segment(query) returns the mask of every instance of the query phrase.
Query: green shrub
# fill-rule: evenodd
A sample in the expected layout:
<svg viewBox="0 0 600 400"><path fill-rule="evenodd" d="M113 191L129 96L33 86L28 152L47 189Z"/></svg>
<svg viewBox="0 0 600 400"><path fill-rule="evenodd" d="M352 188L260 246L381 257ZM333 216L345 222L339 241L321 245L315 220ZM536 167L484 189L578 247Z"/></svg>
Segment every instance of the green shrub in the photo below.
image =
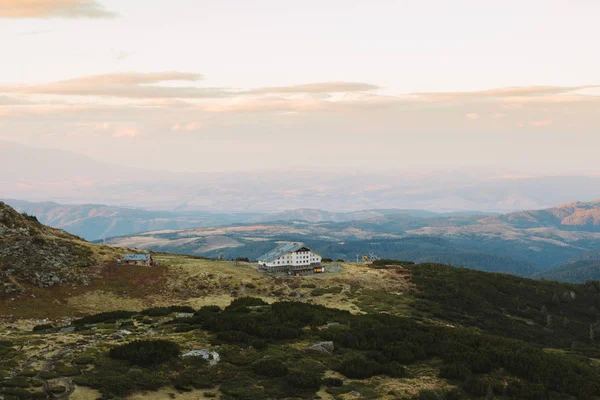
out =
<svg viewBox="0 0 600 400"><path fill-rule="evenodd" d="M150 365L164 362L179 356L181 352L178 344L172 341L160 340L139 340L110 349L109 354L111 358L130 362L131 364L144 365Z"/></svg>
<svg viewBox="0 0 600 400"><path fill-rule="evenodd" d="M55 372L53 371L40 371L39 376L41 379L48 380L56 378L60 376Z"/></svg>
<svg viewBox="0 0 600 400"><path fill-rule="evenodd" d="M341 379L335 378L326 378L322 380L322 384L325 386L332 387L340 387L343 385L343 381Z"/></svg>
<svg viewBox="0 0 600 400"><path fill-rule="evenodd" d="M25 369L20 372L19 375L20 376L29 377L33 377L37 376L38 372L37 370L30 368L29 369Z"/></svg>
<svg viewBox="0 0 600 400"><path fill-rule="evenodd" d="M400 266L407 265L415 265L415 262L411 261L398 260L384 259L380 259L372 262L372 265L375 266L384 267L388 265L396 265Z"/></svg>
<svg viewBox="0 0 600 400"><path fill-rule="evenodd" d="M321 373L315 371L296 369L291 369L286 377L287 384L294 388L301 389L318 389L321 385Z"/></svg>
<svg viewBox="0 0 600 400"><path fill-rule="evenodd" d="M282 377L287 375L289 371L287 366L285 364L278 360L267 358L259 360L252 364L252 368L253 372L259 375L270 377Z"/></svg>
<svg viewBox="0 0 600 400"><path fill-rule="evenodd" d="M68 377L79 375L81 372L76 368L75 367L62 364L55 364L54 367L54 372L61 376Z"/></svg>
<svg viewBox="0 0 600 400"><path fill-rule="evenodd" d="M362 355L353 355L343 361L337 370L345 376L352 379L364 379L369 378L382 372L381 364Z"/></svg>
<svg viewBox="0 0 600 400"><path fill-rule="evenodd" d="M336 287L322 288L317 288L313 290L312 290L310 294L314 297L323 296L321 295L328 294L340 294L343 288L339 286L334 286Z"/></svg>
<svg viewBox="0 0 600 400"><path fill-rule="evenodd" d="M120 311L105 312L84 317L74 321L72 324L77 325L81 325L101 323L113 323L121 319L128 319L139 313L130 311L119 310Z"/></svg>
<svg viewBox="0 0 600 400"><path fill-rule="evenodd" d="M4 386L9 387L27 388L31 386L31 380L28 378L24 376L17 376L3 382L2 383Z"/></svg>
<svg viewBox="0 0 600 400"><path fill-rule="evenodd" d="M471 371L467 364L461 363L452 363L448 364L444 364L440 369L439 376L440 378L453 379L465 380L469 376L471 375Z"/></svg>
<svg viewBox="0 0 600 400"><path fill-rule="evenodd" d="M75 364L82 365L90 364L94 362L94 357L90 355L81 355L73 360L74 365Z"/></svg>
<svg viewBox="0 0 600 400"><path fill-rule="evenodd" d="M234 309L240 307L247 307L262 306L269 305L261 299L260 298L248 297L241 297L232 301L232 303L226 308L229 309Z"/></svg>
<svg viewBox="0 0 600 400"><path fill-rule="evenodd" d="M54 326L51 324L40 324L42 325L37 325L33 327L32 331L36 332L41 331L45 331L47 330L54 329Z"/></svg>

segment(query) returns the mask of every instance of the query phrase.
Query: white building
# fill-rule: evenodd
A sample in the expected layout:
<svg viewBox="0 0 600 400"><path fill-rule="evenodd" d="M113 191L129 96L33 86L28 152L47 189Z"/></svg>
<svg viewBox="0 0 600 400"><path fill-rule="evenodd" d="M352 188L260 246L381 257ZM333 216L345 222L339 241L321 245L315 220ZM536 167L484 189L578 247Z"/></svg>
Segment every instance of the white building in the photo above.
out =
<svg viewBox="0 0 600 400"><path fill-rule="evenodd" d="M319 272L323 272L323 268L321 264L322 257L312 251L301 243L287 243L281 245L269 252L258 258L259 269L269 272L286 272L298 275Z"/></svg>

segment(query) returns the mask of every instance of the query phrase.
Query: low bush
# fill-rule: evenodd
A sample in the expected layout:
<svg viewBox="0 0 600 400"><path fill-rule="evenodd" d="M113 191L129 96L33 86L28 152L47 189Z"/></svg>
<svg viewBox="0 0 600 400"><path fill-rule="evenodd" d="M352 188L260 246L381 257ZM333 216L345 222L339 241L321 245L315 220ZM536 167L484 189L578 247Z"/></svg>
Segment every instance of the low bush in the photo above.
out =
<svg viewBox="0 0 600 400"><path fill-rule="evenodd" d="M171 341L158 339L160 340L139 340L110 349L109 356L114 359L127 361L133 364L145 366L164 362L179 356L181 352L179 345Z"/></svg>
<svg viewBox="0 0 600 400"><path fill-rule="evenodd" d="M287 375L289 371L287 366L285 364L278 360L267 358L259 360L252 364L252 368L253 372L259 375L270 377L282 377Z"/></svg>
<svg viewBox="0 0 600 400"><path fill-rule="evenodd" d="M39 331L44 331L49 330L54 328L55 327L51 324L40 324L42 325L37 325L33 327L32 331L36 332Z"/></svg>
<svg viewBox="0 0 600 400"><path fill-rule="evenodd" d="M105 312L84 317L73 321L72 324L75 325L81 325L101 323L113 323L119 320L124 319L128 319L139 313L136 312L120 310L118 311Z"/></svg>
<svg viewBox="0 0 600 400"><path fill-rule="evenodd" d="M395 265L399 266L406 265L415 265L415 262L411 261L398 260L384 259L380 259L372 262L372 265L375 266L384 267L390 265Z"/></svg>
<svg viewBox="0 0 600 400"><path fill-rule="evenodd" d="M321 288L317 288L313 290L312 290L310 294L314 297L323 296L321 295L328 294L340 294L343 289L342 287L338 286L333 286L335 287Z"/></svg>
<svg viewBox="0 0 600 400"><path fill-rule="evenodd" d="M189 306L171 306L167 307L155 307L143 310L141 314L146 316L153 317L166 316L176 312L181 313L194 313L196 310Z"/></svg>
<svg viewBox="0 0 600 400"><path fill-rule="evenodd" d="M236 309L242 307L247 307L262 306L269 305L261 299L260 298L248 297L241 297L232 301L232 303L225 309L231 310Z"/></svg>

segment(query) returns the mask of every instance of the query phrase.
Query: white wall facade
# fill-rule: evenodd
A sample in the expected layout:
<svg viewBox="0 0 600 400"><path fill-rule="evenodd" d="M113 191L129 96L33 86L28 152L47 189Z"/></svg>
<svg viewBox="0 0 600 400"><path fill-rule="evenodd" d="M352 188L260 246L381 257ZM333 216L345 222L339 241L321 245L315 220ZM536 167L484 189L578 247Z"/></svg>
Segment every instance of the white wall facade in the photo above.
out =
<svg viewBox="0 0 600 400"><path fill-rule="evenodd" d="M312 264L317 264L321 263L322 257L319 255L309 250L304 252L302 248L301 251L287 253L274 260L270 262L259 262L259 264L269 267L286 266L308 266Z"/></svg>

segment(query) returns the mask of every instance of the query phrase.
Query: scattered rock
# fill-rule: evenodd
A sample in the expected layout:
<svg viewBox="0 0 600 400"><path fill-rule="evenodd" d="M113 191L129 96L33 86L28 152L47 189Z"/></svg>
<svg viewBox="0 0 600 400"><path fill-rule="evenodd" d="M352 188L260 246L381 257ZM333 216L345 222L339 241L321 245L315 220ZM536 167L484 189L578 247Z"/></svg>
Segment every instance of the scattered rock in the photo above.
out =
<svg viewBox="0 0 600 400"><path fill-rule="evenodd" d="M217 352L206 349L203 349L199 350L193 350L183 354L181 357L201 357L208 361L209 365L216 365L220 360L220 356Z"/></svg>
<svg viewBox="0 0 600 400"><path fill-rule="evenodd" d="M321 342L307 347L306 349L307 351L311 351L318 352L318 353L331 355L333 353L334 349L334 343L331 341L324 341L326 342Z"/></svg>

